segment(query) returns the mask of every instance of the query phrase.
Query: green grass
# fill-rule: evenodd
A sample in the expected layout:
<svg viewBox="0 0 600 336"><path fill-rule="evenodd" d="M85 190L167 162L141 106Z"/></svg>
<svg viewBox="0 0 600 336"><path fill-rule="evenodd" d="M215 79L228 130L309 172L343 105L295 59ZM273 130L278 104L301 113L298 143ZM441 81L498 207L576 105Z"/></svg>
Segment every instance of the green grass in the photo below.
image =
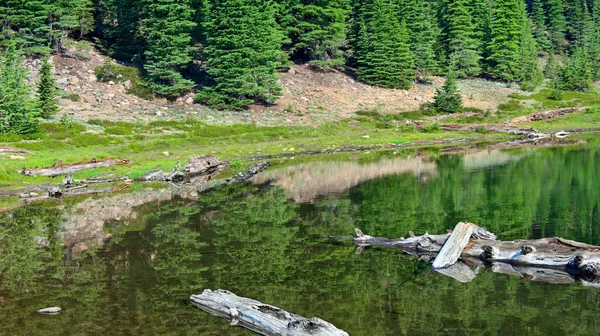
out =
<svg viewBox="0 0 600 336"><path fill-rule="evenodd" d="M348 125L348 121L326 123L317 127L289 126L262 127L251 124L237 124L229 126L208 125L194 120L164 122L160 121L143 124L92 120L86 125L76 123L68 127L59 123L42 124L42 132L24 137L13 135L0 135L0 145L32 150L32 154L25 154L26 160L12 160L0 155L0 184L7 183L13 187L38 183L58 183L60 178L25 177L17 173L24 167L51 166L57 159L67 163L109 158L131 159L135 164L82 171L74 175L77 180L100 175L125 176L125 174L140 175L151 169L171 170L179 157L184 162L189 155L212 154L224 160L233 161L238 169L246 166L249 158L258 155L277 154L287 152L300 152L308 150L391 143L400 144L414 141L456 139L481 135L474 133L440 131L439 126L432 126L423 131L419 131L402 121L395 128L384 125L382 119L393 118L384 116L362 117L358 127Z"/></svg>

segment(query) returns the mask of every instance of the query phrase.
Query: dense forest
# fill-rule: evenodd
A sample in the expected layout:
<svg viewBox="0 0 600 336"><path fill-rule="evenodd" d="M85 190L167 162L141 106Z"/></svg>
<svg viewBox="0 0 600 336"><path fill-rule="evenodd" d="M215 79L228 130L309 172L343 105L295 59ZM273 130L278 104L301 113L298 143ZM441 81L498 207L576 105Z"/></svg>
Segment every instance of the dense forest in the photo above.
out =
<svg viewBox="0 0 600 336"><path fill-rule="evenodd" d="M356 73L357 78L365 83L388 88L409 88L415 80L427 80L427 76L452 74L460 78L481 76L510 83L519 83L523 89L531 90L541 84L545 75L556 89L587 91L600 76L600 9L599 0L432 0L176 0L6 0L0 3L0 43L6 46L13 45L27 54L44 55L50 52L60 53L68 39L89 39L114 59L141 68L151 91L160 97L175 98L193 89L197 90L196 101L220 108L242 108L254 103L271 104L282 94L277 75L293 62L310 63L321 69L337 67ZM548 59L543 72L540 59Z"/></svg>

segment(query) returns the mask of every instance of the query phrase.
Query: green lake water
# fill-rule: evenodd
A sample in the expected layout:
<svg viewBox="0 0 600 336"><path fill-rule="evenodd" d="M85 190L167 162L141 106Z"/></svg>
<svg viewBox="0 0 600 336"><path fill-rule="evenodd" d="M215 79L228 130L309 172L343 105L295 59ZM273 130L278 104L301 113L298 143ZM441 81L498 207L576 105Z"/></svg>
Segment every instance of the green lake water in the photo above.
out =
<svg viewBox="0 0 600 336"><path fill-rule="evenodd" d="M502 240L559 236L600 246L600 148L562 147L503 151L485 151L456 155L396 157L391 153L358 153L354 156L312 158L313 162L274 167L245 185L222 185L201 193L160 190L138 191L119 195L27 206L0 214L0 335L252 335L187 304L186 298L207 288L221 288L268 303L307 317L318 316L355 335L594 335L600 327L600 289L579 283L556 285L482 269L471 283L461 283L430 269L430 264L388 248L367 248L359 254L350 241L332 241L321 236L351 236L356 226L369 235L395 238L409 235L408 231L442 233L460 221L472 221L496 233ZM59 305L64 311L55 317L36 314L36 309Z"/></svg>

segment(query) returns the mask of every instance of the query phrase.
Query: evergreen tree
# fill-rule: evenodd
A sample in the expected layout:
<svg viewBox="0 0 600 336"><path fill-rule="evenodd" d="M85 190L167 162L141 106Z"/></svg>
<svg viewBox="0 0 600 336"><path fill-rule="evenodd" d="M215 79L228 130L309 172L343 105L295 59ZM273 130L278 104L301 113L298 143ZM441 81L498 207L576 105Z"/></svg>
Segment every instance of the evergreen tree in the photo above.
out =
<svg viewBox="0 0 600 336"><path fill-rule="evenodd" d="M117 59L129 62L135 60L139 62L146 48L145 41L140 31L140 24L143 2L138 0L106 0L99 3L97 23L98 27L96 34L101 37L109 54L113 57Z"/></svg>
<svg viewBox="0 0 600 336"><path fill-rule="evenodd" d="M42 60L42 66L40 70L40 77L38 85L38 105L40 112L40 116L43 118L48 118L55 114L59 109L56 96L57 96L56 82L52 74L52 67L47 57Z"/></svg>
<svg viewBox="0 0 600 336"><path fill-rule="evenodd" d="M215 83L214 87L205 87L197 96L197 100L219 108L231 108L240 109L254 103L263 103L272 104L281 94L282 90L278 82L279 77L276 71L280 64L281 33L278 29L274 16L275 10L272 1L254 0L213 0L210 9L210 18L208 24L208 46L206 51L210 58L207 63L208 71Z"/></svg>
<svg viewBox="0 0 600 336"><path fill-rule="evenodd" d="M520 45L523 35L523 27L521 11L522 0L496 0L492 7L492 19L490 28L491 40L487 47L489 51L489 55L486 60L489 65L489 71L493 77L499 79L507 81L513 81L519 78L520 70L519 63L520 49Z"/></svg>
<svg viewBox="0 0 600 336"><path fill-rule="evenodd" d="M564 13L564 9L563 0L546 0L547 26L550 38L554 46L555 50L562 50L564 46L565 32L567 24L566 19Z"/></svg>
<svg viewBox="0 0 600 336"><path fill-rule="evenodd" d="M461 77L478 76L481 72L481 68L480 61L481 57L478 51L478 41L474 38L475 34L474 27L468 7L469 4L467 0L446 0L447 11L445 13L445 17L447 36L447 52L449 56L449 64L451 68L455 69L457 76Z"/></svg>
<svg viewBox="0 0 600 336"><path fill-rule="evenodd" d="M543 6L542 0L533 0L531 6L531 19L533 26L533 35L536 41L538 49L538 53L542 55L548 52L552 49L552 43L550 40L546 25L546 15Z"/></svg>
<svg viewBox="0 0 600 336"><path fill-rule="evenodd" d="M463 107L463 103L462 96L458 92L456 81L456 76L453 71L450 71L446 78L444 85L441 89L437 89L434 96L434 100L431 104L432 109L437 112L453 113L460 112Z"/></svg>
<svg viewBox="0 0 600 336"><path fill-rule="evenodd" d="M344 62L344 55L342 49L346 44L347 19L350 9L350 4L349 0L295 0L295 4L292 8L292 14L295 19L295 26L293 40L296 57L324 65L342 65Z"/></svg>
<svg viewBox="0 0 600 336"><path fill-rule="evenodd" d="M553 53L550 53L548 59L544 68L544 76L545 78L553 80L557 78L560 72L560 65L556 59L556 58Z"/></svg>
<svg viewBox="0 0 600 336"><path fill-rule="evenodd" d="M574 0L571 4L570 13L568 22L569 30L569 39L572 44L590 44L592 35L592 18L589 12L586 0Z"/></svg>
<svg viewBox="0 0 600 336"><path fill-rule="evenodd" d="M414 57L415 68L417 72L427 75L434 74L439 72L439 66L436 55L434 51L435 35L432 25L432 18L430 14L429 1L423 0L408 0L405 4L407 15L406 21L410 37L410 48Z"/></svg>
<svg viewBox="0 0 600 336"><path fill-rule="evenodd" d="M410 49L409 40L405 24L398 22L396 7L390 2L383 0L373 0L370 7L374 14L366 24L363 31L359 37L359 44L363 49L359 62L358 75L359 79L367 83L381 87L406 89L410 88L415 75L413 59Z"/></svg>
<svg viewBox="0 0 600 336"><path fill-rule="evenodd" d="M14 41L7 45L7 49L0 55L0 133L11 133L24 134L36 132L38 128L39 112L37 105L34 99L30 98L31 92L31 88L25 82L27 74L26 69L21 66L21 54L15 47Z"/></svg>
<svg viewBox="0 0 600 336"><path fill-rule="evenodd" d="M540 65L538 59L538 50L534 36L533 38L531 23L527 15L524 4L521 7L521 14L522 34L519 47L520 51L519 62L520 60L519 77L520 85L521 89L528 91L532 91L543 82L544 76L540 69Z"/></svg>
<svg viewBox="0 0 600 336"><path fill-rule="evenodd" d="M567 60L565 65L561 69L559 76L560 87L562 90L581 91L587 91L593 87L593 78L591 62L588 51L585 45L578 45L575 49L571 58Z"/></svg>
<svg viewBox="0 0 600 336"><path fill-rule="evenodd" d="M594 0L592 10L592 27L590 39L590 43L589 50L593 76L594 80L600 80L600 0Z"/></svg>
<svg viewBox="0 0 600 336"><path fill-rule="evenodd" d="M145 53L144 68L150 81L150 86L156 94L170 98L176 97L193 87L193 82L183 78L181 72L184 66L191 62L190 54L194 48L190 45L191 39L190 31L195 24L191 21L192 11L190 0L144 0L145 15L141 22L144 27L144 35L147 46Z"/></svg>

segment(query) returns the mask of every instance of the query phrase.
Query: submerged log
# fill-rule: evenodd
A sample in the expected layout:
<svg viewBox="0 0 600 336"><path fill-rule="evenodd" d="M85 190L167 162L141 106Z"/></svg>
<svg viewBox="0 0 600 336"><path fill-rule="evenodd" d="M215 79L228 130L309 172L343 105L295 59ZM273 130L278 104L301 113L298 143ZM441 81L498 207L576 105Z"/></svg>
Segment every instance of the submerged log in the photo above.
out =
<svg viewBox="0 0 600 336"><path fill-rule="evenodd" d="M79 162L66 165L63 165L61 160L49 167L29 169L24 167L20 173L26 176L37 176L54 177L64 175L68 175L78 171L103 167L108 167L116 165L130 164L133 162L129 160L116 159L108 158L110 159L98 160L92 159L91 161L85 162Z"/></svg>
<svg viewBox="0 0 600 336"><path fill-rule="evenodd" d="M473 263L473 261L480 261L484 264L491 265L504 264L495 268L505 270L510 269L519 274L528 273L522 269L534 269L537 275L544 274L547 283L550 278L556 279L558 274L563 278L568 277L588 283L600 282L600 246L596 246L556 237L528 240L500 241L490 232L473 224L469 224L473 226L473 232L464 248L452 243L454 253L459 250L460 258L467 263ZM352 240L362 249L366 246L383 246L400 249L412 255L418 256L426 261L433 262L451 236L451 234L433 235L426 233L421 236L414 236L411 232L411 237L407 238L391 239L365 235L359 229L355 229L358 236ZM456 226L464 226L465 223L460 223Z"/></svg>
<svg viewBox="0 0 600 336"><path fill-rule="evenodd" d="M330 323L315 317L308 319L273 306L251 299L238 296L228 291L219 289L214 291L207 289L202 294L190 296L190 300L193 305L215 316L229 320L231 325L237 325L248 329L258 334L272 336L278 335L293 336L349 336L346 332L337 328Z"/></svg>

